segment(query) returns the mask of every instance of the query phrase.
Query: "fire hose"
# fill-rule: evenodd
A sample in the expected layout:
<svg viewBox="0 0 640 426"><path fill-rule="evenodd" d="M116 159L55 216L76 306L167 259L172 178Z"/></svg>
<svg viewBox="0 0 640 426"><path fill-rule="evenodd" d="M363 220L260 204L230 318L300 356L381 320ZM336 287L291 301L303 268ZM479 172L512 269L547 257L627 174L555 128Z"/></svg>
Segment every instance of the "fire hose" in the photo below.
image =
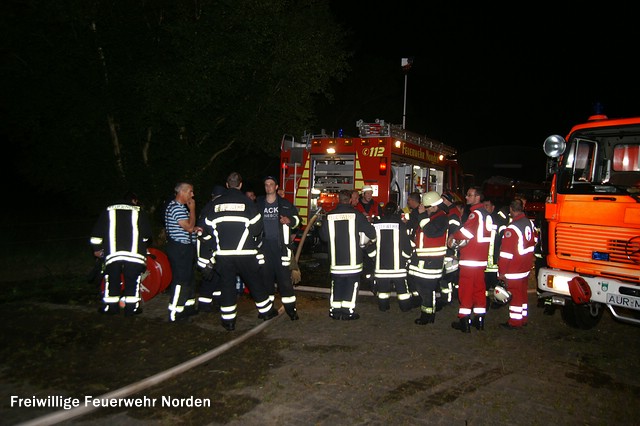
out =
<svg viewBox="0 0 640 426"><path fill-rule="evenodd" d="M301 274L300 269L298 263L299 258L301 254L304 243L309 232L322 211L322 208L319 208L314 214L309 221L303 232L294 257L291 263L291 278L294 285L298 284L301 280Z"/></svg>

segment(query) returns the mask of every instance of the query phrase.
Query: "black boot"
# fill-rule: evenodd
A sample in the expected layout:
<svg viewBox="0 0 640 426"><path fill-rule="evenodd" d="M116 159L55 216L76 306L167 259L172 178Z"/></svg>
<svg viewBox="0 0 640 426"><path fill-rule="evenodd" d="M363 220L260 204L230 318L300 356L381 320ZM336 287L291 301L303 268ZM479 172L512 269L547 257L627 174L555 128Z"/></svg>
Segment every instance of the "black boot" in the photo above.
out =
<svg viewBox="0 0 640 426"><path fill-rule="evenodd" d="M469 333L471 332L470 327L471 329L471 317L469 316L465 316L461 318L460 317L458 322L452 322L451 324L452 328L462 331L464 333Z"/></svg>
<svg viewBox="0 0 640 426"><path fill-rule="evenodd" d="M388 299L378 299L378 304L379 310L383 312L391 310L390 309L390 300Z"/></svg>
<svg viewBox="0 0 640 426"><path fill-rule="evenodd" d="M299 318L298 314L297 313L297 308L296 310L295 306L290 306L292 307L285 306L285 311L292 321L298 320Z"/></svg>
<svg viewBox="0 0 640 426"><path fill-rule="evenodd" d="M485 316L483 315L478 315L474 317L473 324L474 326L477 330L482 331L484 330L485 319Z"/></svg>
<svg viewBox="0 0 640 426"><path fill-rule="evenodd" d="M233 331L235 330L236 322L235 320L225 321L227 320L223 320L222 319L221 324L225 330L229 331Z"/></svg>
<svg viewBox="0 0 640 426"><path fill-rule="evenodd" d="M435 315L436 314L432 313L421 312L421 316L415 320L414 321L415 324L422 325L433 323L434 323L435 319Z"/></svg>
<svg viewBox="0 0 640 426"><path fill-rule="evenodd" d="M272 306L271 310L263 314L262 313L258 315L258 318L264 320L262 321L267 321L274 318L278 316L278 311L273 307Z"/></svg>

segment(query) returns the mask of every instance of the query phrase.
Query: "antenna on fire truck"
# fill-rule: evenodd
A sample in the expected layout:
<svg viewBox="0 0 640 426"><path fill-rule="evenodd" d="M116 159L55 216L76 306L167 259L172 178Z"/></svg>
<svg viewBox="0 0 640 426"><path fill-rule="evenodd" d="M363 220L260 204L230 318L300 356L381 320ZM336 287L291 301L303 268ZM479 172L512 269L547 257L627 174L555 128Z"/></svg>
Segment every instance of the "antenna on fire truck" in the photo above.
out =
<svg viewBox="0 0 640 426"><path fill-rule="evenodd" d="M403 69L405 74L404 91L404 103L403 116L402 129L405 130L406 128L406 109L407 87L407 78L408 72L411 67L414 58L402 58L401 65Z"/></svg>

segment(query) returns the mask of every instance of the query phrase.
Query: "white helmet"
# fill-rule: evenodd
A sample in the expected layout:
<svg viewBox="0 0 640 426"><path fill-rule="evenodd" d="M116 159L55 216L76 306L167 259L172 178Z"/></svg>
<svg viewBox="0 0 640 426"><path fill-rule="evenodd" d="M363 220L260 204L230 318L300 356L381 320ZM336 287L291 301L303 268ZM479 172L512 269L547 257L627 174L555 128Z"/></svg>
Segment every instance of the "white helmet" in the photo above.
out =
<svg viewBox="0 0 640 426"><path fill-rule="evenodd" d="M504 282L501 282L493 288L493 297L496 302L500 303L505 304L509 303L512 297L512 293L508 291Z"/></svg>
<svg viewBox="0 0 640 426"><path fill-rule="evenodd" d="M373 188L369 185L365 185L361 190L361 194L362 193L369 191L373 192Z"/></svg>
<svg viewBox="0 0 640 426"><path fill-rule="evenodd" d="M430 191L422 195L422 204L426 207L430 207L435 206L442 203L443 201L441 197L441 195L434 191Z"/></svg>

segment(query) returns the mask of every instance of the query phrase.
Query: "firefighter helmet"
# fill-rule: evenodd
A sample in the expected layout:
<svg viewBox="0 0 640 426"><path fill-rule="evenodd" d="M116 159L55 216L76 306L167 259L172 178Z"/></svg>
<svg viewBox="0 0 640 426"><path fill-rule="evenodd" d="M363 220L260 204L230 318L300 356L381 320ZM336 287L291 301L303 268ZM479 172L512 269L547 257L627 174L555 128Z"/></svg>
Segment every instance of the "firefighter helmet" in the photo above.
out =
<svg viewBox="0 0 640 426"><path fill-rule="evenodd" d="M430 191L422 195L422 204L426 207L430 207L435 206L443 202L441 195L434 191Z"/></svg>
<svg viewBox="0 0 640 426"><path fill-rule="evenodd" d="M495 301L502 304L506 304L510 302L512 295L507 289L506 283L501 281L493 288L493 297Z"/></svg>
<svg viewBox="0 0 640 426"><path fill-rule="evenodd" d="M373 192L373 188L369 185L365 185L361 190L361 194L362 193L369 191Z"/></svg>

